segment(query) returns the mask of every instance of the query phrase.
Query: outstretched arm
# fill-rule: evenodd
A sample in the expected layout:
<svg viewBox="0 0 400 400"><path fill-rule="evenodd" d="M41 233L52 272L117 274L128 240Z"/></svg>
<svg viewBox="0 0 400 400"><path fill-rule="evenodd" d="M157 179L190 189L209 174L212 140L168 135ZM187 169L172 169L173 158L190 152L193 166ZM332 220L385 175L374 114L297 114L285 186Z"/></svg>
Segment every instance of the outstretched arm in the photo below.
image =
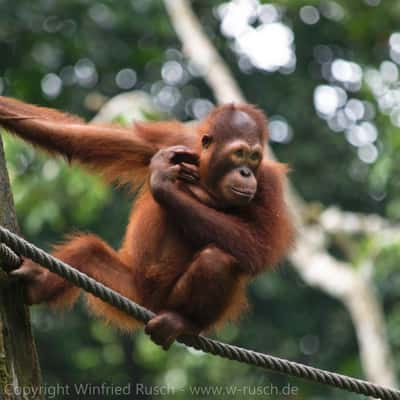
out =
<svg viewBox="0 0 400 400"><path fill-rule="evenodd" d="M102 172L107 177L112 180L117 178L124 181L131 181L132 177L136 178L144 176L152 156L164 145L163 141L180 140L178 127L174 126L175 137L171 138L166 135L171 123L144 123L131 128L122 128L117 126L97 125L89 125L80 119L51 109L34 106L9 98L0 96L0 125L26 140L45 149L50 152L61 154L69 160L75 160ZM165 137L159 133L165 131Z"/></svg>

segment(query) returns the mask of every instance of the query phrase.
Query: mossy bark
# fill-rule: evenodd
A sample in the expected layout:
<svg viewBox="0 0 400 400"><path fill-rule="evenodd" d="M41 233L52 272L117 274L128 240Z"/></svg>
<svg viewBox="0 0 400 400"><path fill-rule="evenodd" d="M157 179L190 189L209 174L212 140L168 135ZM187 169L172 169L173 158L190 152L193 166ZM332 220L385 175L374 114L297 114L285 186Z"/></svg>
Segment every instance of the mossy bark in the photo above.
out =
<svg viewBox="0 0 400 400"><path fill-rule="evenodd" d="M0 277L0 398L6 400L35 399L44 399L43 395L40 393L41 383L40 369L31 329L29 311L23 301L23 292L21 286L18 282L10 282L4 272ZM18 228L10 185L5 161L3 145L0 135L0 224L12 231L18 232Z"/></svg>

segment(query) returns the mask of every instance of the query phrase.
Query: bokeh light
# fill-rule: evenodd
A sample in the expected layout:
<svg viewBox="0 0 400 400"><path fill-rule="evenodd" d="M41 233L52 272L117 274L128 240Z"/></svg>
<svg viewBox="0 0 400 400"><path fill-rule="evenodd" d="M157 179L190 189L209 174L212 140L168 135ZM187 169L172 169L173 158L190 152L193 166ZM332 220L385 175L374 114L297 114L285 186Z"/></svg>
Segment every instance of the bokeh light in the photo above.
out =
<svg viewBox="0 0 400 400"><path fill-rule="evenodd" d="M322 1L319 8L322 15L326 18L336 22L340 22L345 16L345 11L343 7L338 3L336 1L330 0L324 0L326 1Z"/></svg>
<svg viewBox="0 0 400 400"><path fill-rule="evenodd" d="M274 116L269 119L269 137L271 141L279 143L286 143L290 142L293 136L293 131L288 123L283 117L279 116Z"/></svg>
<svg viewBox="0 0 400 400"><path fill-rule="evenodd" d="M233 0L218 7L217 14L221 21L221 32L226 36L233 39L233 47L241 60L243 70L249 70L248 66L243 63L249 61L251 65L257 68L268 71L279 71L285 73L295 70L296 60L294 49L294 35L292 30L285 24L281 20L281 13L278 7L270 4L263 6L256 0ZM310 10L304 12L308 15Z"/></svg>
<svg viewBox="0 0 400 400"><path fill-rule="evenodd" d="M366 145L362 146L358 149L358 156L360 160L368 164L375 162L378 156L378 151L375 145L371 144Z"/></svg>
<svg viewBox="0 0 400 400"><path fill-rule="evenodd" d="M349 143L356 147L361 147L371 143L375 142L378 136L377 128L372 123L368 122L363 122L363 123L355 125L350 126L346 131L346 137Z"/></svg>
<svg viewBox="0 0 400 400"><path fill-rule="evenodd" d="M98 76L97 71L95 65L91 60L87 58L83 58L78 61L75 66L74 71L77 78L77 83L83 87L91 88L95 86L98 80Z"/></svg>
<svg viewBox="0 0 400 400"><path fill-rule="evenodd" d="M356 91L360 89L362 78L363 77L361 68L358 64L342 59L335 59L331 65L331 73L333 78L337 81L343 83L347 90Z"/></svg>
<svg viewBox="0 0 400 400"><path fill-rule="evenodd" d="M389 61L383 61L380 66L380 73L382 77L382 79L386 82L396 82L398 79L399 75L398 71L398 67L393 62Z"/></svg>
<svg viewBox="0 0 400 400"><path fill-rule="evenodd" d="M194 117L199 120L203 119L212 109L215 105L210 101L206 99L199 98L194 100L191 104L191 110Z"/></svg>
<svg viewBox="0 0 400 400"><path fill-rule="evenodd" d="M317 8L316 7L307 5L308 6L305 6L301 7L299 14L301 19L305 24L312 25L316 24L319 20L320 18L320 14Z"/></svg>
<svg viewBox="0 0 400 400"><path fill-rule="evenodd" d="M341 88L337 86L319 85L314 92L314 105L318 113L324 118L328 118L333 116L339 107L343 106L347 99L347 95L345 91Z"/></svg>
<svg viewBox="0 0 400 400"><path fill-rule="evenodd" d="M163 66L161 72L163 79L167 84L174 85L181 83L184 79L185 74L184 71L182 64L174 60L170 60L172 61L167 61Z"/></svg>
<svg viewBox="0 0 400 400"><path fill-rule="evenodd" d="M62 89L62 81L59 76L53 73L49 73L44 76L41 81L41 89L44 94L50 99L55 98L59 95Z"/></svg>
<svg viewBox="0 0 400 400"><path fill-rule="evenodd" d="M88 12L89 16L100 26L104 28L109 29L113 28L115 24L115 17L112 10L106 5L97 1L93 6L91 6Z"/></svg>
<svg viewBox="0 0 400 400"><path fill-rule="evenodd" d="M133 88L135 85L137 81L137 76L136 72L132 69L128 68L127 68L120 70L117 74L115 80L118 87L124 90L128 90Z"/></svg>
<svg viewBox="0 0 400 400"><path fill-rule="evenodd" d="M62 50L54 45L47 42L41 42L36 44L35 44L33 48L31 53L34 60L45 67L51 69L55 69L59 67L61 63L62 55L63 54Z"/></svg>
<svg viewBox="0 0 400 400"><path fill-rule="evenodd" d="M394 32L396 33L392 33L389 39L390 56L395 63L400 63L400 33L398 32Z"/></svg>

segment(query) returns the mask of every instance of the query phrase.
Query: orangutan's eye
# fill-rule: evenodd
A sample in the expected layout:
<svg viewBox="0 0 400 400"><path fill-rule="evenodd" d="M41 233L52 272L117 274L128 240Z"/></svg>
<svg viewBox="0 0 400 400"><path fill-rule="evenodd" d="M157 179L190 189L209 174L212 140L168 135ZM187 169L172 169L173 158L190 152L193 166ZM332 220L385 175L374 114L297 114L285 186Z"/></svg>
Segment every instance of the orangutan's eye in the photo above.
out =
<svg viewBox="0 0 400 400"><path fill-rule="evenodd" d="M250 156L250 160L254 162L259 162L261 159L261 154L258 152L252 152Z"/></svg>
<svg viewBox="0 0 400 400"><path fill-rule="evenodd" d="M236 150L235 150L233 154L234 154L234 156L241 159L244 158L244 150L242 149L238 149Z"/></svg>

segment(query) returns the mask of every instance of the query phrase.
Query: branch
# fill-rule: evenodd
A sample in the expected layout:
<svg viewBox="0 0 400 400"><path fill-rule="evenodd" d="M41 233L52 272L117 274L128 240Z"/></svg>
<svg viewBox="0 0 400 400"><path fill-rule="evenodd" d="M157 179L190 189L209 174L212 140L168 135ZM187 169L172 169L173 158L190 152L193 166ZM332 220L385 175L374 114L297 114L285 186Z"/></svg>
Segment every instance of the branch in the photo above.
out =
<svg viewBox="0 0 400 400"><path fill-rule="evenodd" d="M288 203L301 233L298 239L296 249L290 254L289 258L294 267L308 285L317 287L329 294L341 300L351 315L357 334L362 364L367 377L373 381L390 386L397 386L393 366L393 362L388 348L386 336L383 328L384 322L383 314L371 283L353 269L350 264L341 262L329 255L324 244L324 232L319 230L320 241L315 241L315 233L313 229L305 226L301 220L302 210L304 202L291 186L288 186ZM219 55L203 31L187 0L163 0L174 27L183 45L183 51L190 61L202 71L204 80L209 84L218 103L235 102L244 102L245 98L225 62Z"/></svg>
<svg viewBox="0 0 400 400"><path fill-rule="evenodd" d="M342 302L350 313L357 335L362 365L366 376L370 379L381 384L396 387L396 380L394 370L394 365L387 342L383 312L372 284L367 278L348 263L338 261L326 251L325 242L325 235L321 227L315 226L301 230L297 242L296 250L290 255L290 260L304 281L309 285L320 289L331 296L336 298Z"/></svg>
<svg viewBox="0 0 400 400"><path fill-rule="evenodd" d="M203 32L200 23L188 4L185 1L163 0L175 30L183 45L183 52L187 57L202 74L203 79L205 80L213 91L218 103L239 102L245 102L245 98L235 80L232 76L229 69L219 54Z"/></svg>
<svg viewBox="0 0 400 400"><path fill-rule="evenodd" d="M377 235L375 234L390 236L399 236L400 232L400 225L394 225L384 218L376 214L364 214L344 211L336 207L329 207L323 211L319 217L319 223L326 233L337 234L343 233L352 235L356 234Z"/></svg>
<svg viewBox="0 0 400 400"><path fill-rule="evenodd" d="M147 93L140 91L133 91L127 92L115 96L103 104L97 114L92 120L91 122L96 123L110 122L118 118L123 117L128 122L143 120L143 115L146 113L150 113L154 112L155 106L152 102L150 97Z"/></svg>

